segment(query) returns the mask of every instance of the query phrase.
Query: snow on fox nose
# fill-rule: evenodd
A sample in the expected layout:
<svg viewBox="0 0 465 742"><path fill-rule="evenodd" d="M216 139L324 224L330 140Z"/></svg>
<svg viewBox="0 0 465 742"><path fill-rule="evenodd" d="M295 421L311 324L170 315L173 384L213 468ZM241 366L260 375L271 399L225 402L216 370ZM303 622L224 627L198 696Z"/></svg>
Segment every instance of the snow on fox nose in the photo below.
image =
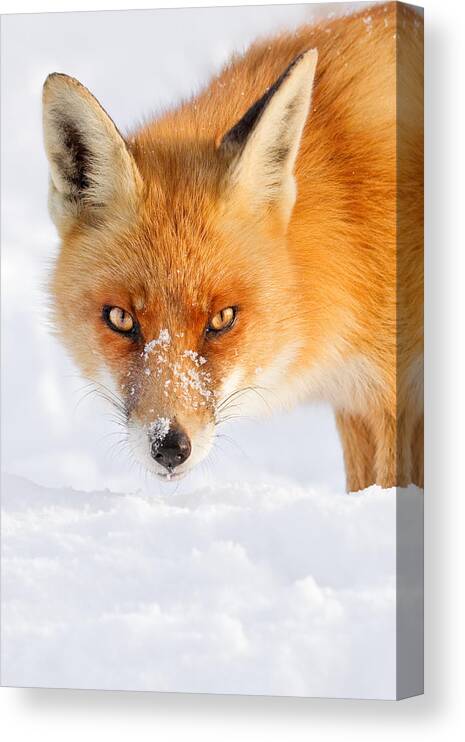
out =
<svg viewBox="0 0 465 742"><path fill-rule="evenodd" d="M161 329L153 339L147 341L139 356L137 365L132 368L126 393L129 411L128 426L134 450L148 468L165 479L184 474L206 455L211 445L214 434L215 406L216 397L213 388L211 373L206 359L190 347L184 333Z"/></svg>
<svg viewBox="0 0 465 742"><path fill-rule="evenodd" d="M211 377L209 372L203 368L208 361L194 350L175 347L168 329L162 329L158 337L146 343L142 356L144 367L144 374L149 377L154 375L154 384L160 388L162 397L176 400L176 404L192 410L208 406L214 400L211 388ZM181 333L178 337L182 337Z"/></svg>

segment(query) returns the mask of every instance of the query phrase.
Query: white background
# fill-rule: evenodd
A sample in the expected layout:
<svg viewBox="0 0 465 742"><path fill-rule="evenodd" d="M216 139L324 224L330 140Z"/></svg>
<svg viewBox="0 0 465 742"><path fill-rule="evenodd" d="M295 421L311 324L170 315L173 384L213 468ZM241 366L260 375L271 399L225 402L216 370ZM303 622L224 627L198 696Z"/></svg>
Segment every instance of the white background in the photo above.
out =
<svg viewBox="0 0 465 742"><path fill-rule="evenodd" d="M463 447L463 342L463 236L460 232L463 206L463 173L456 170L463 165L463 41L460 32L463 22L462 3L426 2L428 95L427 106L428 189L426 207L428 232L427 277L428 302L427 307L427 387L430 411L427 432L426 569L427 578L426 667L427 688L425 697L396 705L387 703L214 697L172 695L1 690L2 725L8 739L23 739L28 735L47 740L92 737L122 739L129 735L142 739L162 734L165 739L236 739L240 736L271 739L298 739L314 735L318 739L390 738L399 732L410 738L436 739L440 734L455 738L462 713L460 698L463 694L463 639L459 630L464 625L463 604L463 561L462 531L464 522L461 475ZM14 8L2 2L1 12L97 8L90 3L16 3ZM98 3L98 9L128 7L126 3ZM154 7L153 3L138 2L137 7Z"/></svg>

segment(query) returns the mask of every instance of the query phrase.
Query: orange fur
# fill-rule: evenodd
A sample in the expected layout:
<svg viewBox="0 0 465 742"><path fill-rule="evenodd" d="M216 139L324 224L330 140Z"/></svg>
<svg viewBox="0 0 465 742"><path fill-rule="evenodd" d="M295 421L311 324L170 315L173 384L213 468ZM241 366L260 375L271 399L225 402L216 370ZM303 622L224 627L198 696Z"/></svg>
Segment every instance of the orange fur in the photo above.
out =
<svg viewBox="0 0 465 742"><path fill-rule="evenodd" d="M201 94L131 134L125 141L140 175L129 213L106 220L77 218L61 228L62 246L52 285L57 326L84 373L96 379L102 364L109 371L125 401L129 418L147 425L155 415L178 419L193 438L216 419L213 399L218 399L225 379L235 378L236 400L264 395L268 405L287 404L312 397L327 400L334 406L344 451L348 490L360 489L375 482L386 487L410 483L423 484L422 439L422 21L412 9L392 2L349 17L336 19L257 43L243 56L235 58ZM229 161L219 154L218 145L225 134L295 58L307 49L319 50L313 96L295 167L297 198L288 225L271 206L259 217L251 213L247 199L224 188ZM161 367L143 368L143 346L135 347L102 324L100 307L107 304L125 308L138 318L145 341L158 337L165 327L172 338ZM190 369L186 348L206 358L204 381L212 396L190 387L195 404L184 404L169 374L178 362L178 379ZM214 341L205 339L203 329L209 316L229 305L240 308L234 329Z"/></svg>

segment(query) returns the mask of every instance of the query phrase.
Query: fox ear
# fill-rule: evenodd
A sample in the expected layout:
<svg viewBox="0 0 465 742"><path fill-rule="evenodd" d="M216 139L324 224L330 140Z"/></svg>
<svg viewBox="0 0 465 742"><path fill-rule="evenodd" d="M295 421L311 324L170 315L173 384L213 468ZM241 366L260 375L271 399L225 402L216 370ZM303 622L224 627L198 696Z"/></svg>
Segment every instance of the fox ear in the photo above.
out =
<svg viewBox="0 0 465 742"><path fill-rule="evenodd" d="M43 119L45 147L50 167L49 207L51 215L59 231L65 229L78 219L94 223L107 218L110 210L113 215L123 214L136 196L141 180L136 164L116 126L90 92L75 79L63 74L53 73L46 79L43 91Z"/></svg>
<svg viewBox="0 0 465 742"><path fill-rule="evenodd" d="M240 188L250 208L260 211L272 205L278 207L285 222L289 220L296 196L296 187L293 171L305 123L310 105L317 58L317 50L309 50L296 58L261 98L252 105L242 118L223 138L219 149L233 158L229 175L233 188Z"/></svg>

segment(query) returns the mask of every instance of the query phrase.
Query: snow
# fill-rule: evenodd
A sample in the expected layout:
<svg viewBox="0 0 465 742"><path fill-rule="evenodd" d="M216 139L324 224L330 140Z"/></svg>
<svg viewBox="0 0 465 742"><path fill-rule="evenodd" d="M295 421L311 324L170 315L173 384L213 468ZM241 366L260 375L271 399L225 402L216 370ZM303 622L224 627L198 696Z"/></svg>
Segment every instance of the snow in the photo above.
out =
<svg viewBox="0 0 465 742"><path fill-rule="evenodd" d="M54 69L74 75L91 88L123 131L156 107L163 108L196 90L231 55L259 35L296 26L311 16L308 6L260 6L175 11L28 15L2 17L2 472L2 680L9 685L111 688L392 698L395 694L395 536L396 498L394 492L372 488L358 495L345 496L342 457L332 414L325 406L303 407L258 423L248 420L225 425L209 459L187 479L175 484L157 482L137 467L123 447L103 389L85 383L50 332L44 288L58 243L47 213L47 167L42 146L40 101L42 81ZM178 382L189 392L205 388L201 358L186 354L180 361ZM171 339L163 335L145 354L153 373L158 364L152 354L165 352ZM415 503L419 497L414 491L405 495ZM353 7L341 4L337 13Z"/></svg>
<svg viewBox="0 0 465 742"><path fill-rule="evenodd" d="M185 350L183 354L184 356L189 358L195 362L196 366L200 366L205 364L208 360L202 356L195 351L191 350Z"/></svg>
<svg viewBox="0 0 465 742"><path fill-rule="evenodd" d="M193 367L185 368L185 364L181 365L176 361L172 366L171 371L172 373L173 387L180 395L183 400L185 405L193 409L206 405L206 401L211 397L212 392L209 388L211 381L211 376L208 371L198 370L201 364L197 358L193 359L190 355L184 352L182 357L188 359L193 363ZM200 401L198 395L203 398Z"/></svg>
<svg viewBox="0 0 465 742"><path fill-rule="evenodd" d="M312 488L268 483L205 485L191 492L154 496L42 488L14 475L3 475L3 547L3 676L5 684L149 690L389 698L395 696L395 493L375 488L355 496L321 494Z"/></svg>
<svg viewBox="0 0 465 742"><path fill-rule="evenodd" d="M170 345L171 341L171 337L168 329L165 328L160 331L158 338L153 339L145 344L143 355L144 359L147 360L148 356L153 353L154 349L159 347L165 349Z"/></svg>
<svg viewBox="0 0 465 742"><path fill-rule="evenodd" d="M163 329L157 338L146 343L142 356L146 365L151 359L156 365L156 374L160 384L164 386L164 395L168 397L168 387L174 390L188 407L194 409L206 406L206 400L211 397L212 392L209 388L211 381L211 375L200 367L206 363L206 359L194 350L187 348L170 357L167 352L171 344L171 337L168 329ZM152 369L147 366L144 371L149 377L152 373ZM169 374L168 378L164 377Z"/></svg>
<svg viewBox="0 0 465 742"><path fill-rule="evenodd" d="M169 418L165 417L159 417L149 426L150 432L150 439L155 443L161 443L166 437L169 431L171 422Z"/></svg>
<svg viewBox="0 0 465 742"><path fill-rule="evenodd" d="M171 344L171 336L167 328L161 330L158 337L146 343L141 356L146 364L152 361L156 367L156 376L164 387L164 395L168 397L168 387L172 388L180 397L186 405L193 409L206 405L206 401L211 397L212 392L209 388L211 377L209 373L204 370L199 370L206 362L205 358L192 349L179 350L174 357L167 354ZM147 366L144 370L146 375L151 375L152 369ZM164 377L169 374L168 378Z"/></svg>

